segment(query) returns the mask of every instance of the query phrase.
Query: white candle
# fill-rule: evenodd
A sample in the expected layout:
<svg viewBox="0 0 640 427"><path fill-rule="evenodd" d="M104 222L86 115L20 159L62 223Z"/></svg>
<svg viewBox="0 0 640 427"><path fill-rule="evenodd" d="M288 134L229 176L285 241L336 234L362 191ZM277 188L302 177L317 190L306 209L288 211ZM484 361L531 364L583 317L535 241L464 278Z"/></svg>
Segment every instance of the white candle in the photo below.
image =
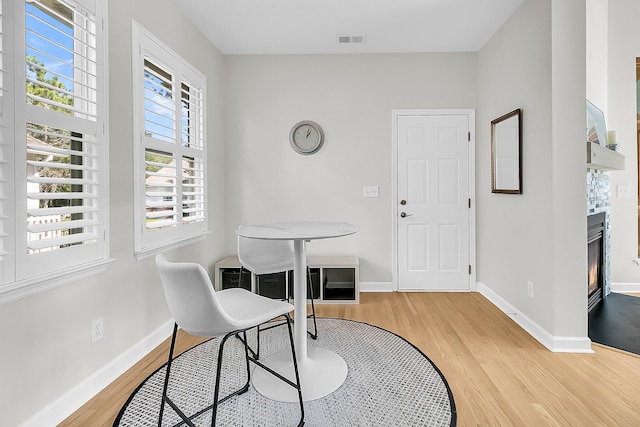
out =
<svg viewBox="0 0 640 427"><path fill-rule="evenodd" d="M616 144L616 131L608 131L608 144L611 145Z"/></svg>

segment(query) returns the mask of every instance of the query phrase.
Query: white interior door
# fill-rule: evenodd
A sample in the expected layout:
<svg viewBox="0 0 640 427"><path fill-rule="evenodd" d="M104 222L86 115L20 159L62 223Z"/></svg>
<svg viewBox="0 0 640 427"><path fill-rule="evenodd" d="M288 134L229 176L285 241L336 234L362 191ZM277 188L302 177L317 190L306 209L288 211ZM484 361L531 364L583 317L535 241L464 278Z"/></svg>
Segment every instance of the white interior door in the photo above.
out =
<svg viewBox="0 0 640 427"><path fill-rule="evenodd" d="M398 115L394 117L397 143L396 238L397 281L399 290L436 290L461 291L470 289L470 229L469 162L470 118L468 114L430 114L426 115Z"/></svg>

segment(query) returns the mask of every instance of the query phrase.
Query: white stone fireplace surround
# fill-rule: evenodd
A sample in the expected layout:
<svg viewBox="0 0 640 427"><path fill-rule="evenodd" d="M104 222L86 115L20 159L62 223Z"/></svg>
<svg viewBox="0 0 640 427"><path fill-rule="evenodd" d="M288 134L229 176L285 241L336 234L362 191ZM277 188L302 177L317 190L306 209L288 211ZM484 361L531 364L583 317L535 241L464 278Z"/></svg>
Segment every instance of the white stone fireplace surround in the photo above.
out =
<svg viewBox="0 0 640 427"><path fill-rule="evenodd" d="M587 216L603 212L605 213L605 232L603 237L604 251L605 256L603 261L604 273L603 277L604 283L604 296L608 295L611 291L610 277L611 255L611 240L610 217L611 197L609 172L595 169L587 169L587 197L588 201L587 208Z"/></svg>

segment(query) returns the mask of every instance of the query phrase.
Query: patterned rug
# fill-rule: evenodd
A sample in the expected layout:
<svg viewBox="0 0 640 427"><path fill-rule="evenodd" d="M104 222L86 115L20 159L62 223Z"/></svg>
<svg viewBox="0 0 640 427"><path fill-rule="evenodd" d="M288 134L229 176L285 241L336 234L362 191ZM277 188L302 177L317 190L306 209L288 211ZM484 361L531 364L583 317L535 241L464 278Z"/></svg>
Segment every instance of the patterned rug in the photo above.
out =
<svg viewBox="0 0 640 427"><path fill-rule="evenodd" d="M348 368L348 374L344 384L336 391L320 399L305 402L305 426L456 426L457 416L453 396L444 376L428 357L406 340L386 330L364 323L339 319L317 318L319 335L317 340L308 340L310 346L319 346L333 351L345 358ZM183 353L173 363L168 394L186 414L194 414L210 405L212 400L219 339L212 339ZM292 426L297 424L300 415L298 403L277 402L263 397L251 386L248 392L222 403L218 409L217 426ZM159 409L166 364L152 374L137 388L124 405L114 423L114 427L137 426L157 426ZM243 346L238 339L229 339L225 347L222 376L221 397L237 389L247 381ZM283 326L261 332L261 359L288 347L287 328ZM172 426L179 422L177 415L166 404L163 425ZM210 425L211 410L192 420L196 426Z"/></svg>

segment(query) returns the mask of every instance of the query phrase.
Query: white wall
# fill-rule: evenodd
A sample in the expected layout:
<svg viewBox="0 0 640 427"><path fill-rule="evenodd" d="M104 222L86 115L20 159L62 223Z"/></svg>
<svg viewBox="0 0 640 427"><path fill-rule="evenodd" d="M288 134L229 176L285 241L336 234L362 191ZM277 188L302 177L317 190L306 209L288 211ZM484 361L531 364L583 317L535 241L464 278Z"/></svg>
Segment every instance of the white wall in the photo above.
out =
<svg viewBox="0 0 640 427"><path fill-rule="evenodd" d="M478 134L477 159L477 242L478 266L477 279L548 330L552 327L552 318L547 315L552 293L552 278L551 273L552 255L548 248L552 237L550 226L552 215L550 202L551 178L551 59L550 5L548 1L526 1L479 52L478 67L479 106L477 120ZM523 155L523 195L492 194L490 183L490 121L517 108L522 108ZM534 282L534 300L527 297L527 281Z"/></svg>
<svg viewBox="0 0 640 427"><path fill-rule="evenodd" d="M552 67L552 130L551 199L553 216L552 228L553 236L551 249L553 264L553 326L550 331L557 339L582 340L589 348L586 288L587 284L586 205L585 164L586 154L585 139L586 55L586 5L584 0L565 0L561 2L551 1Z"/></svg>
<svg viewBox="0 0 640 427"><path fill-rule="evenodd" d="M610 172L612 197L611 216L612 242L611 255L611 284L622 283L640 285L640 267L634 261L638 259L638 220L637 203L638 185L636 119L636 57L640 57L640 27L637 22L640 15L640 3L636 0L609 0L608 94L607 128L617 131L617 139L620 146L619 151L625 155L625 170ZM617 198L616 193L618 184L630 186L631 198Z"/></svg>
<svg viewBox="0 0 640 427"><path fill-rule="evenodd" d="M239 224L293 219L304 220L322 219L349 221L361 226L360 232L352 236L308 244L308 254L354 254L360 257L360 279L364 282L392 282L391 253L391 113L392 109L427 108L476 108L476 53L457 53L453 54L434 54L274 56L231 56L225 58L226 110L226 225L226 249L230 254L235 252L236 242L233 232ZM289 131L296 122L304 119L317 121L324 129L326 142L321 151L311 156L302 156L292 151L288 139ZM361 192L363 185L378 185L380 198L364 199Z"/></svg>
<svg viewBox="0 0 640 427"><path fill-rule="evenodd" d="M608 66L606 59L608 55L608 8L609 0L586 0L586 24L587 28L586 35L586 64L588 64L586 68L586 98L604 112L606 113L608 106L607 94Z"/></svg>
<svg viewBox="0 0 640 427"><path fill-rule="evenodd" d="M209 225L212 234L204 241L167 254L172 259L189 259L209 265L223 255L223 205L217 201L223 200L222 97L222 55L193 29L170 0L109 0L110 146L110 219L111 257L115 259L104 274L96 276L0 306L0 361L0 399L3 403L0 413L0 426L15 426L29 418L155 330L170 318L152 258L137 262L133 255L132 129L131 70L131 18L135 19L194 65L207 76L208 104L209 177L211 185L208 196L211 212ZM104 339L94 344L90 344L90 321L99 317L104 318Z"/></svg>
<svg viewBox="0 0 640 427"><path fill-rule="evenodd" d="M586 200L585 195L584 108L585 86L584 11L574 2L566 2L566 7L577 15L573 17L551 1L527 0L479 52L478 65L479 103L477 121L478 132L477 161L477 243L478 265L477 280L552 336L586 337L586 299L584 288L586 281ZM490 189L490 121L516 108L523 109L523 195L491 194ZM534 298L527 297L527 281L534 283Z"/></svg>

